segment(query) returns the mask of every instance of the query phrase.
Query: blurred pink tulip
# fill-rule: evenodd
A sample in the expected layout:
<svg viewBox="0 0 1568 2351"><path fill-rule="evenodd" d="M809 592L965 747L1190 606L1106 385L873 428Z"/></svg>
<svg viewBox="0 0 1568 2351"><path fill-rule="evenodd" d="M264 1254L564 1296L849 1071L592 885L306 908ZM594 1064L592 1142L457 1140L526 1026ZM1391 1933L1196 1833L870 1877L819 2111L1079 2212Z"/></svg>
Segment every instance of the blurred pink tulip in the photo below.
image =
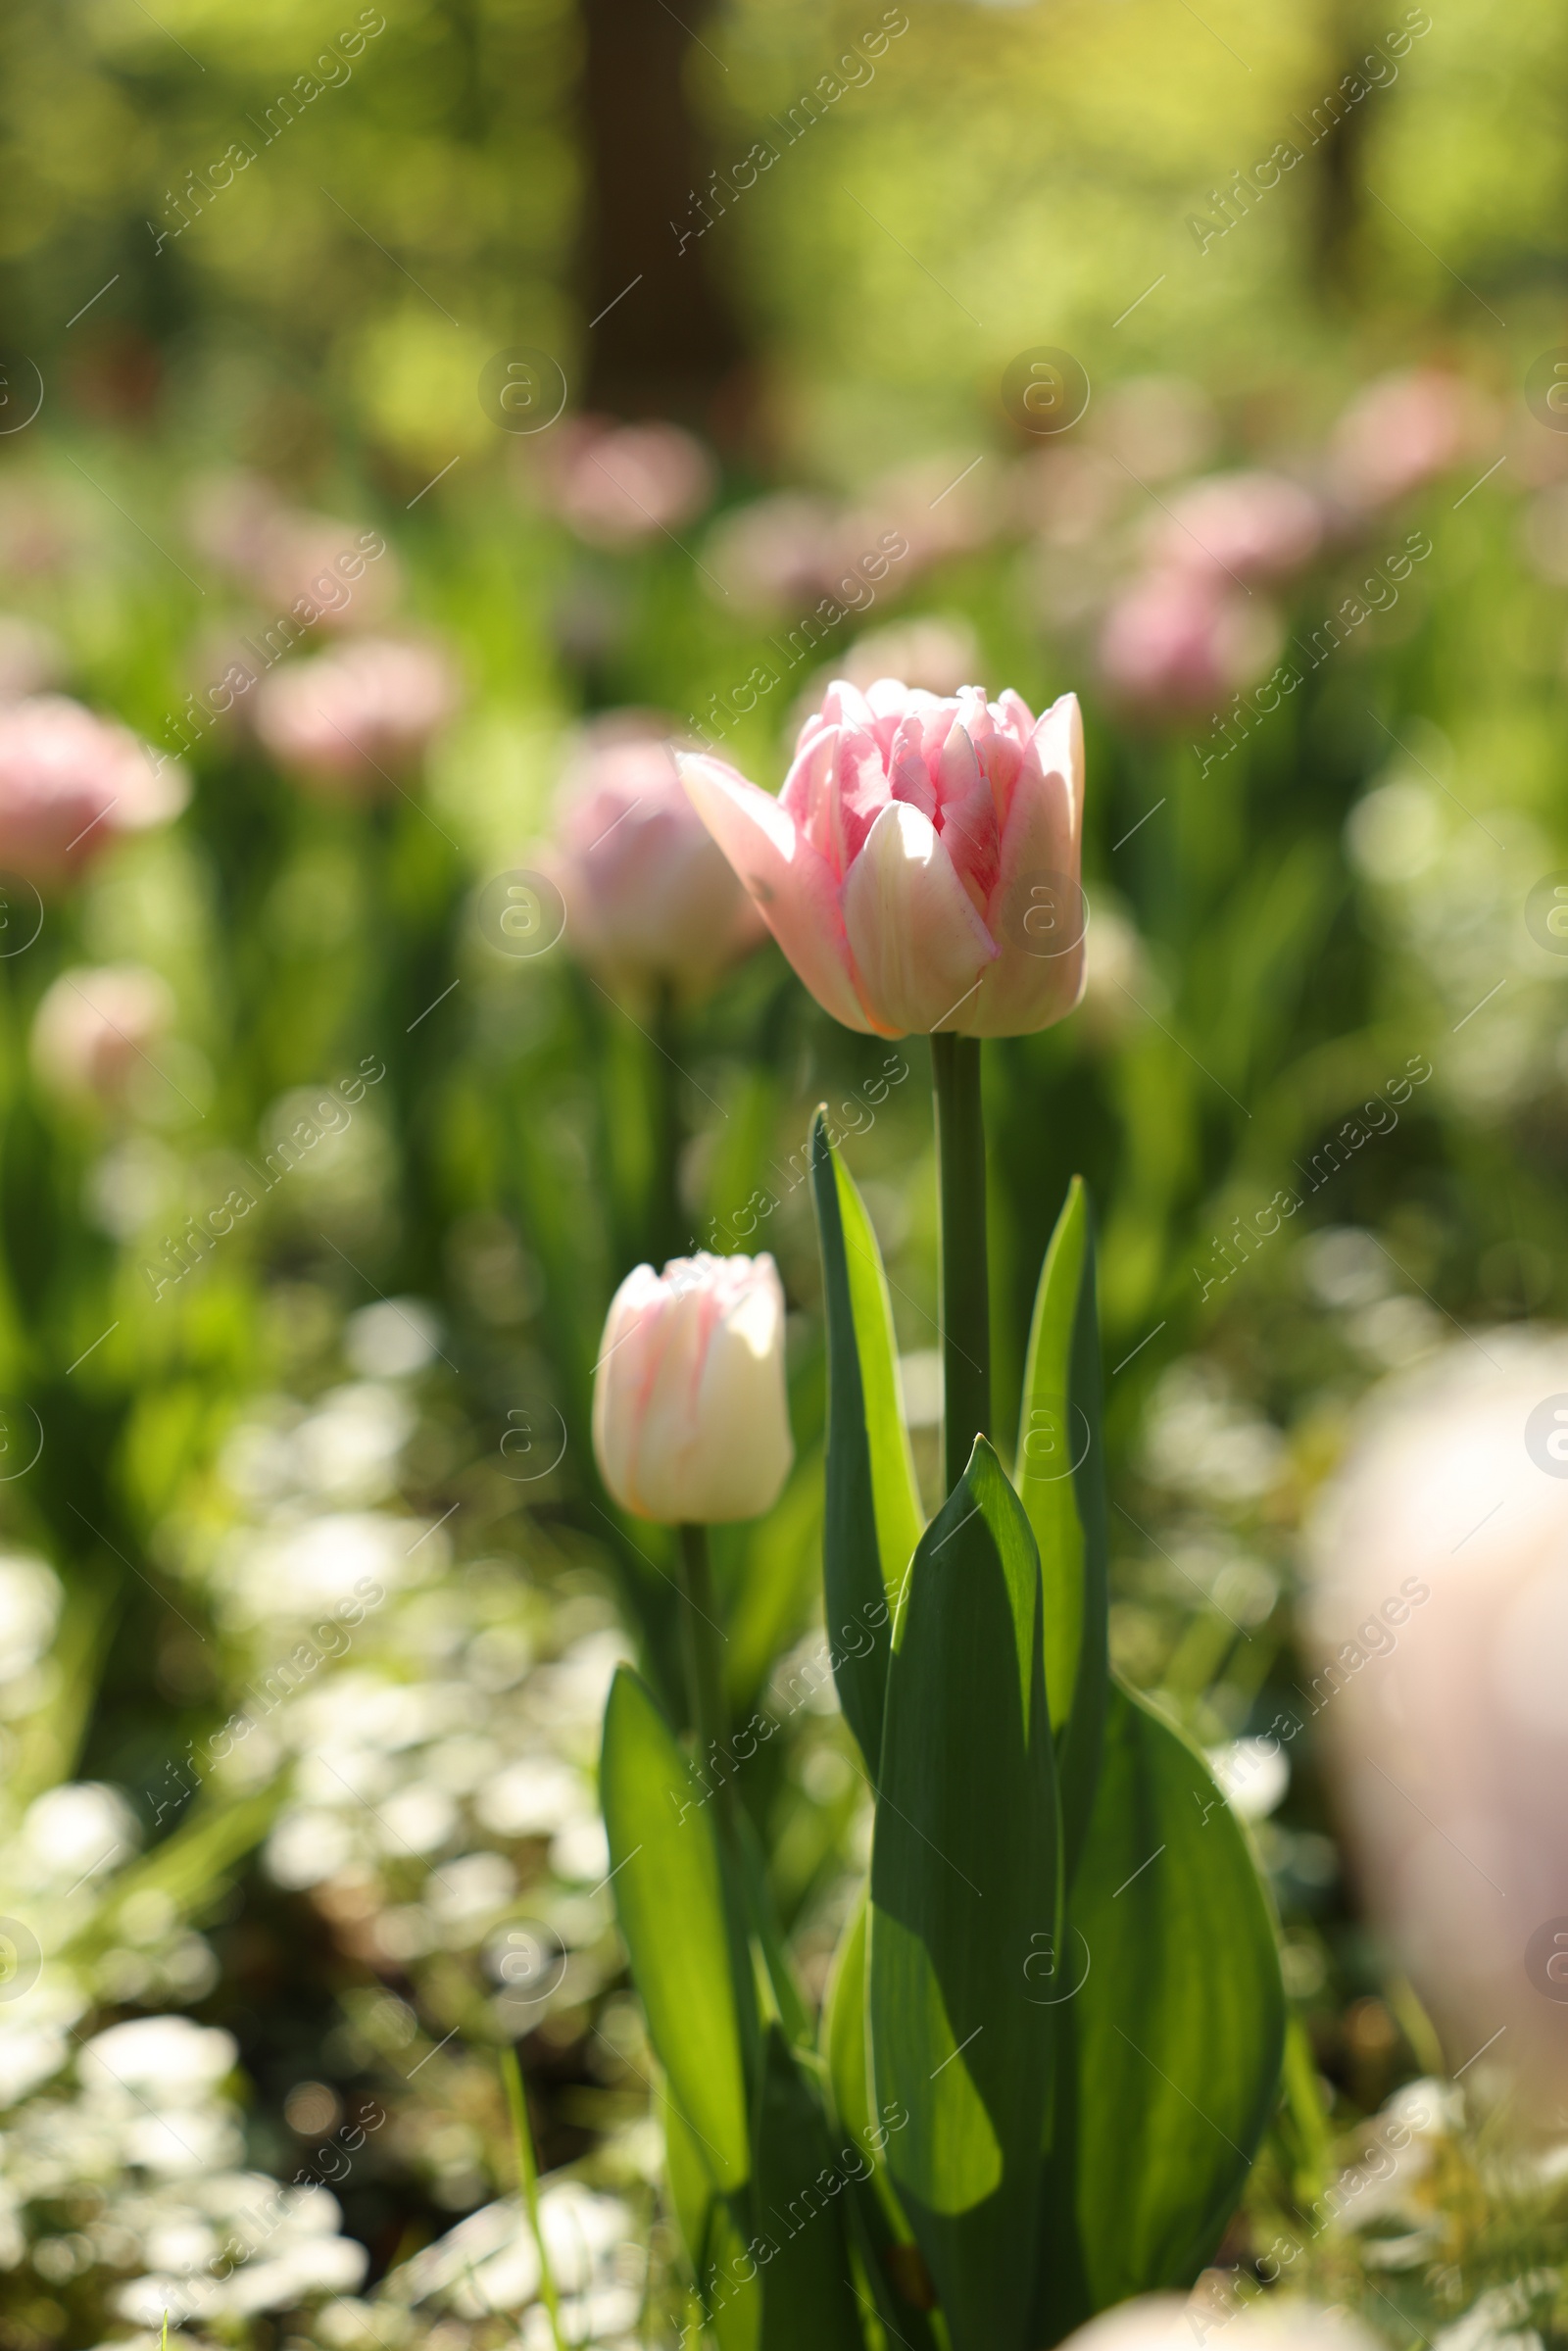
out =
<svg viewBox="0 0 1568 2351"><path fill-rule="evenodd" d="M257 689L253 720L260 739L279 764L322 788L373 796L387 789L414 764L458 707L461 692L451 662L437 647L414 641L367 638L351 641L307 661L286 663L269 672Z"/></svg>
<svg viewBox="0 0 1568 2351"><path fill-rule="evenodd" d="M699 992L765 936L764 925L681 787L670 740L649 720L625 714L597 722L563 781L555 841L536 859L561 890L567 913L566 942L582 962L612 979L671 984L685 992Z"/></svg>
<svg viewBox="0 0 1568 2351"><path fill-rule="evenodd" d="M1283 580L1303 567L1316 555L1324 532L1318 500L1288 477L1263 471L1240 471L1194 482L1171 498L1155 524L1151 549L1153 564L1221 573L1241 582Z"/></svg>
<svg viewBox="0 0 1568 2351"><path fill-rule="evenodd" d="M1329 455L1330 476L1336 491L1352 507L1382 507L1410 494L1483 448L1493 421L1490 405L1476 388L1460 376L1436 367L1382 376L1359 393L1343 414L1332 436Z"/></svg>
<svg viewBox="0 0 1568 2351"><path fill-rule="evenodd" d="M612 546L627 545L681 525L709 506L715 486L714 465L700 442L679 427L663 421L620 425L606 417L578 416L564 424L552 437L543 473L546 500L565 523L583 539Z"/></svg>
<svg viewBox="0 0 1568 2351"><path fill-rule="evenodd" d="M844 540L840 511L824 499L798 492L780 492L727 513L710 528L704 550L705 566L728 595L753 612L813 606L840 574Z"/></svg>
<svg viewBox="0 0 1568 2351"><path fill-rule="evenodd" d="M30 1056L36 1077L47 1090L69 1101L120 1105L141 1072L151 1070L150 1050L170 1031L175 1007L170 987L157 973L138 965L76 968L62 973L43 995L34 1017L30 1039Z"/></svg>
<svg viewBox="0 0 1568 2351"><path fill-rule="evenodd" d="M231 472L209 477L199 485L191 504L188 526L191 542L207 561L245 586L270 608L304 625L332 631L375 626L394 605L402 583L398 564L380 532L357 523L287 506L270 483L256 474Z"/></svg>
<svg viewBox="0 0 1568 2351"><path fill-rule="evenodd" d="M12 869L39 885L55 884L85 867L121 834L167 822L183 808L187 789L184 769L169 759L154 759L147 747L125 727L98 716L71 699L48 694L0 707L0 868Z"/></svg>
<svg viewBox="0 0 1568 2351"><path fill-rule="evenodd" d="M1561 1798L1568 1754L1568 1333L1513 1330L1477 1337L1393 1383L1358 1416L1355 1449L1323 1494L1309 1537L1310 1594L1301 1683L1313 1704L1312 1734L1327 1760L1364 1900L1441 2029L1456 2070L1491 2045L1483 2072L1513 2079L1524 2112L1562 2128L1568 2096L1568 1817Z"/></svg>
<svg viewBox="0 0 1568 2351"><path fill-rule="evenodd" d="M1159 721L1207 712L1267 669L1278 652L1281 629L1272 606L1231 585L1220 573L1167 565L1137 577L1111 604L1102 623L1098 652L1100 669L1111 693L1137 713Z"/></svg>
<svg viewBox="0 0 1568 2351"><path fill-rule="evenodd" d="M711 756L683 755L680 770L691 798L802 979L823 1007L851 1028L895 1037L916 1029L995 1037L1030 1033L1070 1012L1082 989L1083 942L1079 874L1083 778L1082 727L1076 697L1066 694L1038 721L1010 689L994 705L973 685L945 700L885 678L863 694L840 679L801 732L794 762L777 800Z"/></svg>
<svg viewBox="0 0 1568 2351"><path fill-rule="evenodd" d="M784 1299L773 1258L701 1254L671 1261L660 1276L646 1263L627 1276L612 1299L602 1340L593 1402L594 1449L607 1489L620 1505L637 1516L671 1523L713 1523L759 1517L776 1501L793 1460L783 1367Z"/></svg>

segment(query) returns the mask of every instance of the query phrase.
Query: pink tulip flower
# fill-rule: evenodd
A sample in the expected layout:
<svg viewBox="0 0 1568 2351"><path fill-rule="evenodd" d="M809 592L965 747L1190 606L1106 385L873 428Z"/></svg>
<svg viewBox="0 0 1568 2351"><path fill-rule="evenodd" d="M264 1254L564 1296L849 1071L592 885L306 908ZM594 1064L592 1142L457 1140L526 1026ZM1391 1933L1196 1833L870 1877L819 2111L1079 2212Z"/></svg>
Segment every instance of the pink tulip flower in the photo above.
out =
<svg viewBox="0 0 1568 2351"><path fill-rule="evenodd" d="M1218 572L1167 565L1139 576L1112 602L1103 620L1098 650L1099 667L1111 693L1132 710L1156 721L1209 712L1235 691L1260 677L1277 656L1281 632L1275 610L1260 597L1250 598Z"/></svg>
<svg viewBox="0 0 1568 2351"><path fill-rule="evenodd" d="M1194 482L1170 499L1166 512L1156 518L1151 550L1155 563L1226 575L1234 581L1284 580L1303 567L1316 555L1324 532L1321 509L1311 493L1287 477L1262 471L1240 471Z"/></svg>
<svg viewBox="0 0 1568 2351"><path fill-rule="evenodd" d="M1362 390L1342 415L1332 436L1328 463L1334 486L1352 508L1379 508L1419 489L1484 448L1494 419L1490 405L1474 385L1446 369L1431 367L1381 376Z"/></svg>
<svg viewBox="0 0 1568 2351"><path fill-rule="evenodd" d="M39 885L56 885L86 866L122 834L161 824L177 814L186 798L186 777L176 761L154 756L127 728L98 716L69 698L48 694L0 708L0 866L20 873Z"/></svg>
<svg viewBox="0 0 1568 2351"><path fill-rule="evenodd" d="M822 1006L851 1029L893 1037L919 1030L996 1037L1033 1032L1062 1017L1078 1001L1083 977L1083 925L1079 877L1083 776L1082 727L1076 697L1065 694L1038 721L1010 689L994 704L975 686L944 699L884 678L863 694L840 679L802 729L793 765L777 800L711 756L685 755L680 765L687 791L801 978Z"/></svg>
<svg viewBox="0 0 1568 2351"><path fill-rule="evenodd" d="M372 796L388 789L418 758L458 706L460 687L450 662L438 647L411 641L364 638L347 643L307 661L287 663L268 673L257 690L254 720L259 737L277 761L312 784L333 790Z"/></svg>
<svg viewBox="0 0 1568 2351"><path fill-rule="evenodd" d="M607 1489L622 1507L637 1516L671 1523L715 1523L759 1517L776 1501L793 1460L783 1367L784 1299L773 1258L701 1254L671 1261L661 1276L643 1263L620 1284L607 1318L595 1379L593 1429L595 1452Z"/></svg>
<svg viewBox="0 0 1568 2351"><path fill-rule="evenodd" d="M629 545L679 526L708 507L715 485L714 466L703 445L680 427L663 421L620 425L608 418L581 416L564 423L551 440L544 476L546 498L567 526L587 541L612 546Z"/></svg>
<svg viewBox="0 0 1568 2351"><path fill-rule="evenodd" d="M555 841L536 860L560 888L567 912L566 944L584 964L612 980L670 984L686 995L700 993L765 936L763 923L682 789L670 742L655 721L626 713L596 722L562 784Z"/></svg>
<svg viewBox="0 0 1568 2351"><path fill-rule="evenodd" d="M155 1071L150 1050L166 1036L173 1020L174 1004L171 989L157 973L136 964L67 970L54 981L39 1002L30 1036L30 1056L35 1074L48 1091L69 1102L121 1105L142 1073Z"/></svg>
<svg viewBox="0 0 1568 2351"><path fill-rule="evenodd" d="M1307 1543L1310 1586L1299 1684L1311 1702L1311 1737L1327 1760L1364 1900L1444 2034L1451 2067L1462 2069L1482 2051L1494 2087L1511 2076L1523 2112L1561 2131L1568 2102L1568 1818L1562 1800L1568 1738L1568 1334L1518 1328L1475 1336L1389 1385L1358 1417L1355 1448L1323 1494Z"/></svg>

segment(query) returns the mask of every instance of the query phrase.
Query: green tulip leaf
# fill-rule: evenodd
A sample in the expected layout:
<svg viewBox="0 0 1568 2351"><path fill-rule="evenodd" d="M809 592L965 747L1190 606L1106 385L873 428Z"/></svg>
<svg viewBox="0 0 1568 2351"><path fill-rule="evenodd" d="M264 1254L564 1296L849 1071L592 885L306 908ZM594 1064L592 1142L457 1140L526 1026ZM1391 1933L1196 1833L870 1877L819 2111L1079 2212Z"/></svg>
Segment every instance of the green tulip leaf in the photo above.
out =
<svg viewBox="0 0 1568 2351"><path fill-rule="evenodd" d="M1041 1554L1048 1702L1056 1728L1066 1884L1071 1886L1088 1828L1099 1771L1108 1683L1106 1541L1099 1337L1091 1210L1082 1178L1074 1178L1048 1250L1037 1294L1027 1355L1016 1462L1016 1483Z"/></svg>
<svg viewBox="0 0 1568 2351"><path fill-rule="evenodd" d="M1045 1690L1039 1559L1028 1520L988 1441L980 1438L964 1475L918 1544L899 1615L889 1683L871 1874L869 2002L874 2098L890 2120L888 2170L936 2287L955 2351L1000 2351L1022 2342L1032 2284L1031 2258L1050 2096L1055 2010L1039 2000L1030 1970L1043 1942L1053 1949L1059 1925L1059 1847L1053 1741Z"/></svg>
<svg viewBox="0 0 1568 2351"><path fill-rule="evenodd" d="M1276 2101L1284 2046L1285 2003L1272 1912L1245 1835L1200 1755L1143 1701L1113 1683L1107 1711L1102 1770L1058 1970L1061 2030L1054 2127L1041 2212L1042 2258L1033 2340L1055 2341L1095 2312L1132 2295L1191 2284L1218 2246Z"/></svg>
<svg viewBox="0 0 1568 2351"><path fill-rule="evenodd" d="M754 2167L759 2227L756 2257L762 2270L761 2351L865 2351L853 2283L845 2220L848 2195L857 2167L833 2155L818 2096L776 2023L767 2032L763 2050Z"/></svg>
<svg viewBox="0 0 1568 2351"><path fill-rule="evenodd" d="M749 2180L751 2165L747 2094L740 2023L719 1861L710 1812L701 1804L686 1756L649 1690L633 1672L617 1671L607 1707L601 1769L601 1796L609 1839L618 1919L654 2046L700 2158L719 2191L732 2191Z"/></svg>
<svg viewBox="0 0 1568 2351"><path fill-rule="evenodd" d="M818 1109L811 1130L810 1170L823 1266L828 1347L828 1402L823 1549L826 1633L842 1708L873 1780L879 1765L893 1611L923 1524L901 1403L891 1307L878 1244L859 1195L827 1136L826 1113Z"/></svg>
<svg viewBox="0 0 1568 2351"><path fill-rule="evenodd" d="M891 2126L900 2111L893 2101L881 2115L873 2106L867 2029L867 1955L868 1890L864 1888L843 1929L830 1977L821 2019L821 2046L829 2078L836 2125L858 2172L851 2207L862 2260L890 2342L903 2339L910 2351L936 2351L936 2339L926 2315L929 2279L888 2173L885 2150Z"/></svg>

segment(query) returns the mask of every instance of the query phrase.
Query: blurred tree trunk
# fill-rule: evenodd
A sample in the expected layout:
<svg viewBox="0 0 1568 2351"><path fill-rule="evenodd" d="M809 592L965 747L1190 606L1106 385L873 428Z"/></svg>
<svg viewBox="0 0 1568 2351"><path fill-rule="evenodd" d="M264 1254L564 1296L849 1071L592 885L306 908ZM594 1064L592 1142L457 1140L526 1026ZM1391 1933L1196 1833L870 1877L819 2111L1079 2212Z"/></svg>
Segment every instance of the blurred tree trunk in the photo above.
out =
<svg viewBox="0 0 1568 2351"><path fill-rule="evenodd" d="M677 17L658 0L584 0L585 37L583 115L589 189L583 279L588 320L585 404L624 416L662 414L712 427L714 400L743 355L743 338L722 287L709 267L709 244L681 233L701 228L705 216L696 204L711 166L686 98L687 70L710 11L705 0L680 0Z"/></svg>

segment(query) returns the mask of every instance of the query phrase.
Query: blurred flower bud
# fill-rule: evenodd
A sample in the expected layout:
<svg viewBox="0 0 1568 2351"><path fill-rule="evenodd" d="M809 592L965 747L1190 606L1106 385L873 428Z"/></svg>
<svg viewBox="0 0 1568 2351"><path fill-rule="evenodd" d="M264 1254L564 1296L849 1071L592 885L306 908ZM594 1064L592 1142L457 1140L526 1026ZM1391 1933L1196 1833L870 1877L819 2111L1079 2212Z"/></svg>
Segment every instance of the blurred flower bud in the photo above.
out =
<svg viewBox="0 0 1568 2351"><path fill-rule="evenodd" d="M321 788L368 796L379 795L419 759L434 735L458 708L460 689L452 664L439 647L410 640L361 638L305 661L287 663L269 672L257 689L253 719L260 739L279 764Z"/></svg>
<svg viewBox="0 0 1568 2351"><path fill-rule="evenodd" d="M121 834L166 822L183 808L187 789L184 769L166 755L158 758L124 726L100 717L69 698L37 696L0 709L0 864L41 885L58 883L82 869Z"/></svg>
<svg viewBox="0 0 1568 2351"><path fill-rule="evenodd" d="M1310 1585L1300 1684L1310 1702L1313 1738L1326 1757L1364 1900L1444 2033L1455 2071L1493 2042L1486 2066L1512 2076L1524 2108L1544 2120L1568 2098L1568 1825L1560 1795L1568 1754L1568 1333L1489 1331L1391 1383L1357 1416L1358 1442L1321 1498L1307 1542Z"/></svg>
<svg viewBox="0 0 1568 2351"><path fill-rule="evenodd" d="M680 766L687 790L801 978L824 1008L849 1027L892 1037L919 1029L984 1037L1033 1033L1067 1014L1082 992L1083 929L1079 869L1083 783L1083 731L1076 697L1064 694L1039 720L1010 689L993 704L973 685L946 700L883 678L865 693L837 680L801 732L794 761L777 800L715 757L683 755Z"/></svg>
<svg viewBox="0 0 1568 2351"><path fill-rule="evenodd" d="M546 503L580 538L607 546L625 546L680 526L707 508L715 489L715 467L702 444L678 426L662 421L623 425L600 416L580 416L564 423L552 437L539 477Z"/></svg>
<svg viewBox="0 0 1568 2351"><path fill-rule="evenodd" d="M158 974L140 965L74 968L62 973L43 995L35 1013L30 1040L30 1061L41 1085L65 1101L120 1106L139 1073L150 1066L150 1050L171 1030L175 1008L171 989Z"/></svg>
<svg viewBox="0 0 1568 2351"><path fill-rule="evenodd" d="M1259 677L1276 658L1281 634L1277 613L1260 598L1250 598L1220 575L1195 569L1168 566L1144 573L1120 593L1104 615L1098 650L1099 665L1109 691L1136 713L1155 720L1174 719L1211 711L1232 693Z"/></svg>
<svg viewBox="0 0 1568 2351"><path fill-rule="evenodd" d="M1312 561L1322 540L1322 516L1316 498L1286 476L1260 471L1238 471L1194 482L1170 498L1152 534L1151 554L1155 567L1180 567L1224 574L1243 582L1285 580Z"/></svg>
<svg viewBox="0 0 1568 2351"><path fill-rule="evenodd" d="M593 1411L594 1450L607 1488L619 1505L638 1516L672 1523L712 1523L758 1517L773 1507L793 1460L783 1368L784 1299L773 1258L701 1254L671 1261L660 1276L646 1263L627 1276L611 1303L596 1373Z"/></svg>
<svg viewBox="0 0 1568 2351"><path fill-rule="evenodd" d="M566 943L582 962L611 979L672 984L685 992L700 992L765 936L763 922L685 794L669 741L654 719L625 712L591 726L564 780L558 804L556 841L536 858L560 889L567 911Z"/></svg>
<svg viewBox="0 0 1568 2351"><path fill-rule="evenodd" d="M1474 386L1455 374L1434 367L1382 376L1362 390L1344 412L1332 435L1329 453L1330 477L1335 491L1352 508L1381 508L1412 493L1483 448L1494 420L1491 406Z"/></svg>

